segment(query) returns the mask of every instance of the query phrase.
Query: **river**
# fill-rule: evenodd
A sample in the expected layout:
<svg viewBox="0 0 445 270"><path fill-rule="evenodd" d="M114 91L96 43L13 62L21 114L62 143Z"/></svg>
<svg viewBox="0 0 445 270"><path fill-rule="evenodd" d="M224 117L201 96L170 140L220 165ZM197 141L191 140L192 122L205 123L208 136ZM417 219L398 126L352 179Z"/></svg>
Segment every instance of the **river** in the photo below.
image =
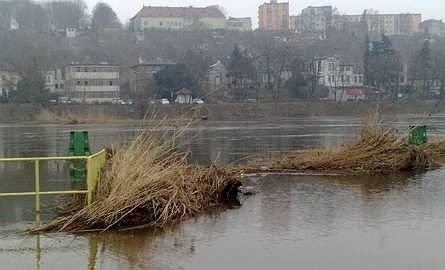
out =
<svg viewBox="0 0 445 270"><path fill-rule="evenodd" d="M445 169L439 169L418 175L396 175L381 177L332 177L275 175L251 177L246 180L248 184L256 187L259 193L254 196L243 199L241 208L213 211L162 230L149 230L76 236L63 234L52 234L40 236L26 236L22 231L34 225L33 198L0 198L0 269L213 269L346 269L443 269L445 258L442 252L445 248ZM319 147L332 148L352 139L360 131L360 119L351 117L308 118L262 122L214 122L200 124L189 129L187 136L189 140L188 148L193 152L193 162L204 164L211 162L222 164L241 162L246 155L273 151ZM0 157L22 157L67 155L68 139L70 130L89 130L92 150L96 151L107 145L125 142L136 134L138 127L119 125L85 126L0 124ZM0 192L32 191L32 167L28 164L0 164ZM70 188L65 165L57 163L42 164L42 186L48 189ZM422 122L423 118L405 117L388 117L385 122L405 132L411 123ZM445 116L437 116L426 121L432 127L431 136L438 137L445 131ZM54 198L45 198L43 218L47 219L53 216Z"/></svg>

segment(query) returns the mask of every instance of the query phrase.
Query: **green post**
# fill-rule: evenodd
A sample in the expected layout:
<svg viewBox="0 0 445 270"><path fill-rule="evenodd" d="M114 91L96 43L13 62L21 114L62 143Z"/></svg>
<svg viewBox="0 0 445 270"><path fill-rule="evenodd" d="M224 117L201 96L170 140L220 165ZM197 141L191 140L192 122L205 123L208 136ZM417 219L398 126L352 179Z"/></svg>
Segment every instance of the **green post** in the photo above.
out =
<svg viewBox="0 0 445 270"><path fill-rule="evenodd" d="M423 125L421 126L411 126L410 128L409 139L409 143L412 145L420 145L424 144L428 142L427 127L428 126Z"/></svg>
<svg viewBox="0 0 445 270"><path fill-rule="evenodd" d="M74 131L70 133L69 156L87 156L91 155L89 143L89 136L87 131L75 132ZM70 169L70 174L72 178L72 182L74 186L84 186L86 182L87 174L87 167L84 161L76 161L71 164Z"/></svg>

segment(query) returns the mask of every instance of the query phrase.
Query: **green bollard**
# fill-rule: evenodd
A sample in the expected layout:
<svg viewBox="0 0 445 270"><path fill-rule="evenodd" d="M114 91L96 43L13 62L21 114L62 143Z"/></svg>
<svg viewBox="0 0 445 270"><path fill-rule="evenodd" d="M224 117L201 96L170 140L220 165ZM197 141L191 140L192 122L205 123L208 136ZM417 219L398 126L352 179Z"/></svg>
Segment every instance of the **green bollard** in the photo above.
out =
<svg viewBox="0 0 445 270"><path fill-rule="evenodd" d="M91 155L89 143L88 133L87 131L77 132L70 132L69 152L69 156L87 156ZM72 182L73 188L81 188L85 186L87 177L87 170L86 165L84 161L74 161L70 166L70 174Z"/></svg>
<svg viewBox="0 0 445 270"><path fill-rule="evenodd" d="M424 144L428 142L427 131L427 126L423 125L424 126L411 126L410 128L409 139L409 143L412 145L416 145L416 146Z"/></svg>

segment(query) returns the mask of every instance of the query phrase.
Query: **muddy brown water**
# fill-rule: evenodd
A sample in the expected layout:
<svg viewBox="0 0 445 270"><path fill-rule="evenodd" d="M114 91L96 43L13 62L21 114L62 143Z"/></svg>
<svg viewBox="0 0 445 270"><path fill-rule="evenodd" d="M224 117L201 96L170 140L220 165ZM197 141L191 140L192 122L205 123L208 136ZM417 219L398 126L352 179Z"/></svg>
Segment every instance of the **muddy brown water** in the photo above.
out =
<svg viewBox="0 0 445 270"><path fill-rule="evenodd" d="M445 169L439 169L418 175L395 175L383 177L332 177L279 175L253 176L246 179L247 184L256 187L259 193L252 197L242 199L242 207L224 211L216 210L162 230L150 230L77 236L62 234L53 234L36 237L23 235L21 231L33 225L33 198L18 198L0 199L0 269L256 269L443 269L445 242ZM245 155L272 151L318 147L334 147L354 137L359 130L360 120L355 118L307 118L267 122L230 122L206 123L192 128L188 133L194 162L204 164L212 161L222 164L240 161ZM23 157L65 155L67 151L67 138L72 129L90 131L92 150L98 150L105 144L122 142L132 137L138 128L130 126L77 126L0 124L0 157ZM0 192L32 191L32 167L28 164L0 164ZM42 164L43 186L51 190L71 187L65 165L61 163ZM412 123L424 119L412 117L390 117L385 122L399 127L402 132ZM432 136L440 137L445 129L445 115L426 120L433 127ZM50 218L55 197L44 200L44 218Z"/></svg>

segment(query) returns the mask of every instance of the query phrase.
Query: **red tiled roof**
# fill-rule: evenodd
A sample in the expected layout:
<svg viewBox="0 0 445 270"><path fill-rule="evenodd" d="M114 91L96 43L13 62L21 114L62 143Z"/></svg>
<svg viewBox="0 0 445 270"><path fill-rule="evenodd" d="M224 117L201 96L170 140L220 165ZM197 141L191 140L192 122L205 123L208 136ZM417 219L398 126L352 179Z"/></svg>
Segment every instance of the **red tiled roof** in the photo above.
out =
<svg viewBox="0 0 445 270"><path fill-rule="evenodd" d="M225 15L216 7L211 6L203 8L189 7L159 7L145 6L137 13L136 17L202 17L221 18L225 18Z"/></svg>

